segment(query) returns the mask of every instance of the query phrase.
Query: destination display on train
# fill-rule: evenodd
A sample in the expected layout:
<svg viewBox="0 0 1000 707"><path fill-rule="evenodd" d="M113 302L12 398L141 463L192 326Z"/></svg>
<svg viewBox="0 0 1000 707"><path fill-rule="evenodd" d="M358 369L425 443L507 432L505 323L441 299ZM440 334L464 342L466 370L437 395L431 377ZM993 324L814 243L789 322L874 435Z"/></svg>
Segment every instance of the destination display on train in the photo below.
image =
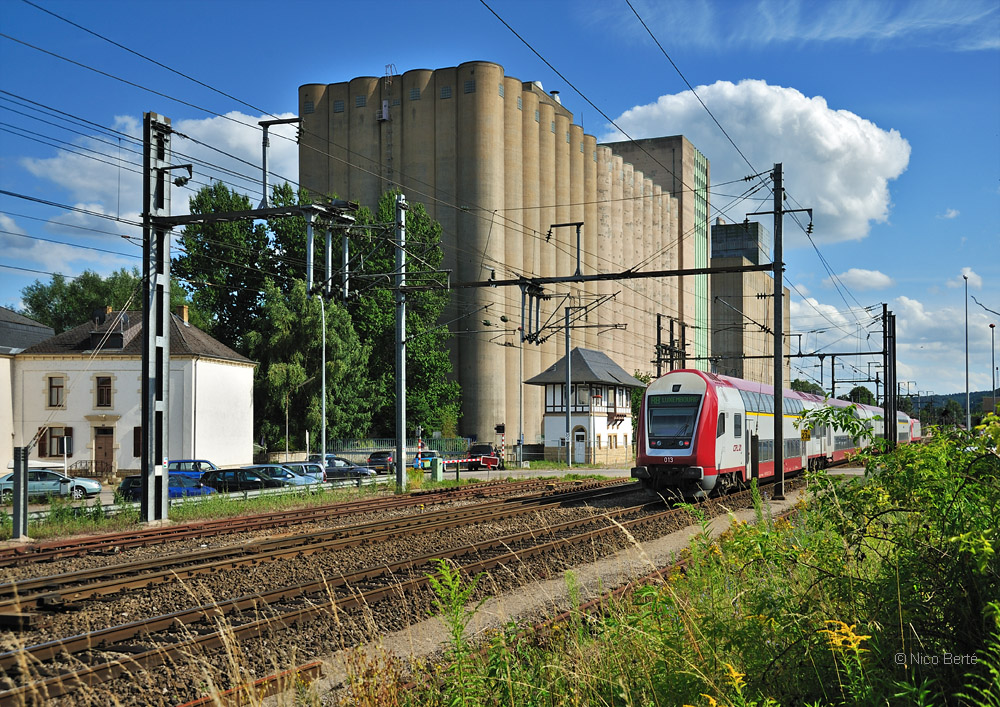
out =
<svg viewBox="0 0 1000 707"><path fill-rule="evenodd" d="M700 403L701 395L695 394L671 394L667 395L649 395L648 402L650 406L663 407L689 407L696 406Z"/></svg>

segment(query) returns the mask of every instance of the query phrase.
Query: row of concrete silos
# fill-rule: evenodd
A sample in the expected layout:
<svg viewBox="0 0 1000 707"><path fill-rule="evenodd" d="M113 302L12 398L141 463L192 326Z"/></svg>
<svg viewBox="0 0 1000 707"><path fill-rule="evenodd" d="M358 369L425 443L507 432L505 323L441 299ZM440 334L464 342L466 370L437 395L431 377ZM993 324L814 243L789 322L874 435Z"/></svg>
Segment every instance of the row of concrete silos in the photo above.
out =
<svg viewBox="0 0 1000 707"><path fill-rule="evenodd" d="M456 282L486 281L494 272L496 278L570 276L576 269L576 233L573 227L548 229L553 224L583 221L580 261L582 274L623 271L643 262L642 270L674 268L678 235L677 200L584 132L555 96L544 92L540 85L505 76L499 64L476 61L444 69L408 71L400 76L358 78L335 84L310 84L299 87L303 134L300 150L300 183L309 190L373 204L384 190L399 185L410 202L421 201L442 226L445 263ZM456 289L446 320L460 319L450 327L457 333L451 361L463 395L462 433L492 440L494 425L505 422L509 440L517 434L519 415L519 381L536 375L564 355L564 331L551 331L544 344L519 348L520 290L511 288ZM653 371L656 313L676 314L677 292L671 280L649 279L546 287L553 298L542 303L542 321L561 324L565 305L581 306L601 295L620 294L576 323L587 326L572 331L573 345L604 351L628 371ZM526 443L540 441L543 404L540 388L523 385L523 417Z"/></svg>

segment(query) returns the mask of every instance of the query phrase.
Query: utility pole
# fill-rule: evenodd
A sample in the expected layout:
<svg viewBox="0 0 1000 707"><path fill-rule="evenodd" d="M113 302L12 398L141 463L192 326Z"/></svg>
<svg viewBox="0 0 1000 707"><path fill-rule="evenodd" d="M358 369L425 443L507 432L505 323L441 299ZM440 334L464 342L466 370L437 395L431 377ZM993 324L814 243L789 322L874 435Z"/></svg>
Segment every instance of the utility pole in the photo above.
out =
<svg viewBox="0 0 1000 707"><path fill-rule="evenodd" d="M782 233L783 217L784 213L806 212L810 215L809 233L812 228L812 209L784 209L783 204L784 192L783 187L782 164L775 162L772 173L774 195L772 212L765 212L747 215L757 215L774 214L774 257L772 266L774 282L774 352L773 356L774 408L773 420L774 432L774 465L776 480L776 490L773 497L777 500L784 499L784 467L783 406L783 269L783 238Z"/></svg>
<svg viewBox="0 0 1000 707"><path fill-rule="evenodd" d="M144 115L143 194L143 268L145 291L143 313L142 394L142 439L141 462L142 491L140 513L144 523L158 523L166 520L168 507L167 459L168 455L169 408L170 254L169 229L153 222L154 217L164 218L170 216L170 190L169 171L178 167L187 167L190 179L191 165L170 166L170 120L151 112ZM179 176L178 185L188 180Z"/></svg>
<svg viewBox="0 0 1000 707"><path fill-rule="evenodd" d="M406 280L405 245L405 215L408 208L403 194L398 194L396 201L396 225L395 290L396 312L396 483L398 492L404 492L407 486L406 467L406 342L406 296L403 288Z"/></svg>

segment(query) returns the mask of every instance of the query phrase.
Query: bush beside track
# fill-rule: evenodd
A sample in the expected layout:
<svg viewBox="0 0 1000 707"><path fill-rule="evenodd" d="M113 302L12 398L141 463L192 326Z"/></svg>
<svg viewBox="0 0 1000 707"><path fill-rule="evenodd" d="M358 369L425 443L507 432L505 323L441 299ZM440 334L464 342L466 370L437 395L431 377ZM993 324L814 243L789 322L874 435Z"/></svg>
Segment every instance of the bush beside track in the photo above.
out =
<svg viewBox="0 0 1000 707"><path fill-rule="evenodd" d="M866 477L842 483L822 473L811 476L812 498L792 520L773 520L761 509L757 524L735 523L715 542L704 531L690 544L687 567L621 601L599 620L576 612L556 630L527 638L515 624L493 636L481 652L455 639L439 669L419 672L416 691L392 690L392 675L407 681L391 662L380 664L380 691L352 693L353 704L578 705L1000 705L1000 537L1000 457L1000 424L994 416L975 433L940 429L926 445L909 445L882 455L869 450L858 459L866 466ZM450 623L464 619L457 606L464 596L454 577L441 573L441 613Z"/></svg>

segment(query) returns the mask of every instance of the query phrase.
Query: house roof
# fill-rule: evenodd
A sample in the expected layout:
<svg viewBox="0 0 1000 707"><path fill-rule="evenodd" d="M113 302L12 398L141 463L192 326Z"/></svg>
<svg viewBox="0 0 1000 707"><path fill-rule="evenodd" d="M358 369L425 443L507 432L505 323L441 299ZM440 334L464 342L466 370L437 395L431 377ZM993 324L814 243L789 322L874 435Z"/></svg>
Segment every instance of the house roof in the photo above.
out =
<svg viewBox="0 0 1000 707"><path fill-rule="evenodd" d="M600 383L639 388L646 387L645 383L630 375L603 352L575 347L570 353L572 383ZM544 371L524 383L534 385L566 383L566 357L564 356Z"/></svg>
<svg viewBox="0 0 1000 707"><path fill-rule="evenodd" d="M112 312L107 314L103 322L90 321L27 348L22 353L26 355L70 355L77 354L141 356L143 346L141 309L122 312ZM174 314L170 315L170 356L189 356L204 357L249 364L254 362L226 346L203 331L184 321ZM115 341L121 333L120 345Z"/></svg>
<svg viewBox="0 0 1000 707"><path fill-rule="evenodd" d="M53 329L7 308L0 307L0 353L11 353L25 348L51 337L55 333Z"/></svg>

